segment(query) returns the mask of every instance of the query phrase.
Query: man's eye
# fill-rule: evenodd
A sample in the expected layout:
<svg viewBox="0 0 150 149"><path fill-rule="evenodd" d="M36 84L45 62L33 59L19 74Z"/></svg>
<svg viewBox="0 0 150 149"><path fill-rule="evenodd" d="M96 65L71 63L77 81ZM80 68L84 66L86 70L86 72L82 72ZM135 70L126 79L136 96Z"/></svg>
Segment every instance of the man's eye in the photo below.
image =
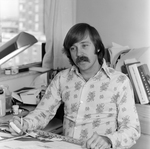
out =
<svg viewBox="0 0 150 149"><path fill-rule="evenodd" d="M82 47L85 48L89 45L86 44L83 44Z"/></svg>
<svg viewBox="0 0 150 149"><path fill-rule="evenodd" d="M70 50L70 51L74 51L76 48L75 47L71 47Z"/></svg>

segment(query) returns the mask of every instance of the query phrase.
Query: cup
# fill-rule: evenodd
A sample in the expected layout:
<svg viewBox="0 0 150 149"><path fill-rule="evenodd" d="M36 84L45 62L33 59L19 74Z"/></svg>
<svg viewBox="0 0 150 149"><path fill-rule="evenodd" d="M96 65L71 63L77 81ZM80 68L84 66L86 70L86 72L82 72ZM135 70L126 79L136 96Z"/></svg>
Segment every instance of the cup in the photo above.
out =
<svg viewBox="0 0 150 149"><path fill-rule="evenodd" d="M19 105L14 105L12 106L13 112L14 115L18 115L19 113Z"/></svg>

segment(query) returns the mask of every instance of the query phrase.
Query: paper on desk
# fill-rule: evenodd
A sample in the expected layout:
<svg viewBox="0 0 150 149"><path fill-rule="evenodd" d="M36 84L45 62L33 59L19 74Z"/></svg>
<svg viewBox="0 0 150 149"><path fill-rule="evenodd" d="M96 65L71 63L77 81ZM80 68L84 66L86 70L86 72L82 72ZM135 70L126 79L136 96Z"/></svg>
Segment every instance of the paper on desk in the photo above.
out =
<svg viewBox="0 0 150 149"><path fill-rule="evenodd" d="M0 142L0 149L19 149L17 148L22 149L70 149L68 148L73 149L82 149L82 147L78 145L70 143L63 141L58 141L48 142L32 141L22 141L15 140L11 141L2 143L4 142Z"/></svg>
<svg viewBox="0 0 150 149"><path fill-rule="evenodd" d="M5 138L11 138L12 136L12 135L8 133L0 132L0 140L4 139Z"/></svg>
<svg viewBox="0 0 150 149"><path fill-rule="evenodd" d="M9 133L8 129L9 131L8 124L0 124L0 140L1 140L5 138L9 138L14 137L10 134L12 133Z"/></svg>

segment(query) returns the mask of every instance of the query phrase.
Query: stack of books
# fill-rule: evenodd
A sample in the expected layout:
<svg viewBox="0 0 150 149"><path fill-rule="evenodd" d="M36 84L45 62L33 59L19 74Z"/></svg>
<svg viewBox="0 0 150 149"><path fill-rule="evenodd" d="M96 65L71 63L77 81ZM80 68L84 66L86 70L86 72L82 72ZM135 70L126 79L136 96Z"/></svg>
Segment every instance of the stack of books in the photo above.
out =
<svg viewBox="0 0 150 149"><path fill-rule="evenodd" d="M144 63L144 64L140 62L133 58L132 59L128 59L124 60L124 63L126 70L128 76L131 81L133 88L135 96L135 103L144 104L149 104L150 102L150 72L147 64Z"/></svg>

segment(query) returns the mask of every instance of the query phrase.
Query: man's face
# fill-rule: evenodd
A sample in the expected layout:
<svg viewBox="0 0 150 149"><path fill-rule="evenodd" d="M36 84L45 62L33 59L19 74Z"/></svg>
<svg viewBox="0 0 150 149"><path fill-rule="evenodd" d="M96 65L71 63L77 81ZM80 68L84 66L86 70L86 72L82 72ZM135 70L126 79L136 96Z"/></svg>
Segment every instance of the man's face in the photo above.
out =
<svg viewBox="0 0 150 149"><path fill-rule="evenodd" d="M97 55L95 53L95 47L89 36L86 37L82 40L76 43L70 47L70 51L72 59L76 65L80 70L81 71L85 71L90 69L93 68L98 61Z"/></svg>

